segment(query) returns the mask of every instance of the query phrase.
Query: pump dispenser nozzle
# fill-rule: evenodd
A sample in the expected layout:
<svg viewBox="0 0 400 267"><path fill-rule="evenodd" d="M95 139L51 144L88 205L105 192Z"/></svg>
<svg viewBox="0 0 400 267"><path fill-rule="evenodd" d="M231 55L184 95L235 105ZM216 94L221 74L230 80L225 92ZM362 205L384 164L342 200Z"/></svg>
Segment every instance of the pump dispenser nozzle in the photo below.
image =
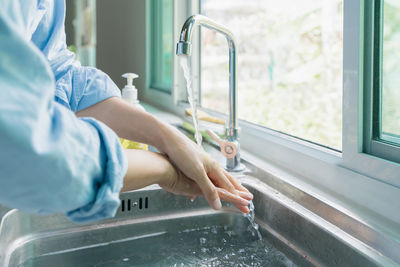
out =
<svg viewBox="0 0 400 267"><path fill-rule="evenodd" d="M126 73L121 76L127 79L127 86L133 86L133 79L140 77L137 74L133 73Z"/></svg>

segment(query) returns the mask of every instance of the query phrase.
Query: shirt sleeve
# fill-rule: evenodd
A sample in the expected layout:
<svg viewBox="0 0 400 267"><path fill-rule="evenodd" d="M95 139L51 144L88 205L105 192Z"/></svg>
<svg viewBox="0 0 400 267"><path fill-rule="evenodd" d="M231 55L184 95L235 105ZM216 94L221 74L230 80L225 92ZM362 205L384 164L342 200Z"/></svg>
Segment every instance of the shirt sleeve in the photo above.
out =
<svg viewBox="0 0 400 267"><path fill-rule="evenodd" d="M66 213L71 220L81 222L113 217L119 205L119 194L127 167L127 163L117 137L113 131L100 122L90 118L78 119L75 114L54 100L55 83L52 70L40 51L24 35L30 26L25 22L22 8L16 0L0 0L2 8L0 12L0 155L0 204L34 213Z"/></svg>
<svg viewBox="0 0 400 267"><path fill-rule="evenodd" d="M39 4L39 9L45 10L39 23L32 36L32 41L42 52L47 59L55 76L56 86L55 97L57 101L75 112L84 109L104 100L111 97L120 97L121 94L119 89L107 74L96 68L81 66L80 62L75 59L75 55L67 49L65 31L65 0L61 0L47 1L43 0Z"/></svg>

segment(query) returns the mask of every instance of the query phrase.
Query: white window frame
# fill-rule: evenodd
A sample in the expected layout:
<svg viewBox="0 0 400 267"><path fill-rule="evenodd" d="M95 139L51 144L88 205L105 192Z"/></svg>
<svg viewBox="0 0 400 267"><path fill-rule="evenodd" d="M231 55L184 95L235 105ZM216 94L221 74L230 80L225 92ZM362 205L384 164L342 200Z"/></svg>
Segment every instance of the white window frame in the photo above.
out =
<svg viewBox="0 0 400 267"><path fill-rule="evenodd" d="M399 205L400 201L400 164L389 161L363 153L363 127L362 123L363 83L362 79L363 69L363 22L365 2L370 0L344 0L343 89L343 151L340 152L268 129L264 127L240 120L241 133L240 142L242 149L267 162L286 170L313 185L330 192L338 197L342 197L358 205L365 206L375 210L380 214L396 221L400 221ZM174 62L174 86L171 96L149 88L145 91L144 100L149 103L182 117L187 104L181 102L185 84L180 66L175 57ZM176 44L181 27L188 16L199 12L199 5L188 4L188 2L199 2L191 1L175 0L174 45ZM194 84L199 85L200 67L194 64ZM199 60L199 43L193 49L193 60ZM219 113L209 111L213 114Z"/></svg>

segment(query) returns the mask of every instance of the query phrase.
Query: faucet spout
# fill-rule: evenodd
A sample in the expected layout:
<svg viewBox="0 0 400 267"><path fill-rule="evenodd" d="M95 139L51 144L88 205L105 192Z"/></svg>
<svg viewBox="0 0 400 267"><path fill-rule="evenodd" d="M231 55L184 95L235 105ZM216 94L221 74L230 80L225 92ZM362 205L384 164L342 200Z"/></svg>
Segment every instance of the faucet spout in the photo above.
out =
<svg viewBox="0 0 400 267"><path fill-rule="evenodd" d="M236 157L231 158L227 158L227 164L226 168L231 171L241 171L243 168L240 163L239 136L238 120L237 115L237 110L236 65L237 60L235 40L231 31L224 26L214 21L207 17L200 15L193 15L186 20L182 28L176 50L176 55L185 55L190 56L192 49L192 42L193 30L197 25L202 26L223 34L227 39L229 50L229 122L226 131L227 138L229 142L236 143L237 149Z"/></svg>
<svg viewBox="0 0 400 267"><path fill-rule="evenodd" d="M192 46L191 42L192 38L193 30L197 25L205 27L218 32L224 35L227 39L229 47L234 46L234 39L233 35L229 29L207 17L200 15L191 15L185 22L182 28L180 35L179 41L177 45L176 54L179 55L186 55L191 56L191 46Z"/></svg>

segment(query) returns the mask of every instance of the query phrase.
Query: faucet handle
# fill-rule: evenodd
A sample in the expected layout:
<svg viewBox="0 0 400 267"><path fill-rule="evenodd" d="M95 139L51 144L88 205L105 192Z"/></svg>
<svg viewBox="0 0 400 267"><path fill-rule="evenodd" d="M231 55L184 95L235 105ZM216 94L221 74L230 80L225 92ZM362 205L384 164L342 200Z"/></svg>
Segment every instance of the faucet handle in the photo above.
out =
<svg viewBox="0 0 400 267"><path fill-rule="evenodd" d="M207 130L208 135L217 142L220 147L221 153L227 158L233 158L236 156L237 152L237 148L236 143L225 140L222 139L211 130Z"/></svg>

